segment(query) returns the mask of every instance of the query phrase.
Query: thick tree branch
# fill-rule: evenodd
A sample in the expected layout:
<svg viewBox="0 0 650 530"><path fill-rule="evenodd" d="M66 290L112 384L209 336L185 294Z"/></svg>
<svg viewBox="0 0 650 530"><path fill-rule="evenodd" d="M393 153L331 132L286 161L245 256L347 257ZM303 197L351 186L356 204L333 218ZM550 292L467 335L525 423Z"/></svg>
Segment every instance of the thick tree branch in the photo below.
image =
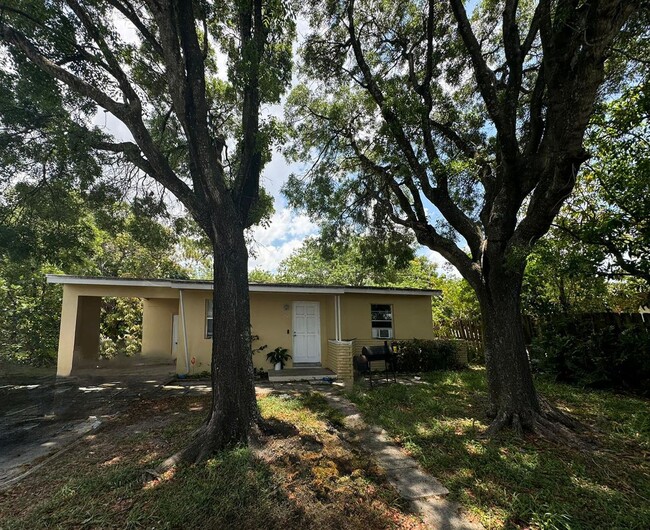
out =
<svg viewBox="0 0 650 530"><path fill-rule="evenodd" d="M189 186L169 170L160 170L160 161L156 161L153 165L149 160L142 156L142 152L138 146L132 142L121 142L117 143L102 140L93 142L93 147L96 149L123 155L128 161L147 175L160 183L177 197L186 207L191 214L195 217L199 215L201 206L197 203L195 195Z"/></svg>
<svg viewBox="0 0 650 530"><path fill-rule="evenodd" d="M505 94L505 103L503 107L504 122L507 127L507 137L516 138L516 129L517 111L522 80L522 71L523 59L520 40L520 35L516 17L517 17L518 0L506 0L504 7L502 18L504 48L508 70L508 76Z"/></svg>
<svg viewBox="0 0 650 530"><path fill-rule="evenodd" d="M622 3L614 0L591 3L575 9L569 5L564 6L570 16L557 32L553 30L550 14L546 8L540 11L540 30L545 53L544 58L543 80L547 91L545 131L536 157L529 162L536 165L539 178L529 181L528 189L534 189L525 215L513 235L509 247L521 247L530 245L547 231L562 205L573 189L580 165L589 157L583 147L584 132L591 116L598 89L604 76L604 64L608 47L635 7L635 2Z"/></svg>
<svg viewBox="0 0 650 530"><path fill-rule="evenodd" d="M521 46L520 51L522 61L524 61L535 41L539 32L540 26L540 21L543 9L548 9L548 4L551 0L540 0L536 8L531 21L528 32Z"/></svg>
<svg viewBox="0 0 650 530"><path fill-rule="evenodd" d="M497 81L493 71L488 66L483 55L481 47L472 29L462 0L450 0L452 11L456 19L460 35L470 56L479 90L484 101L489 115L502 139L505 148L513 157L518 151L516 140L503 118L502 109L498 99L497 90Z"/></svg>
<svg viewBox="0 0 650 530"><path fill-rule="evenodd" d="M529 110L528 129L525 141L524 154L530 156L536 152L542 139L545 127L543 110L544 108L545 82L544 73L544 64L543 61L538 70L533 90L530 97Z"/></svg>
<svg viewBox="0 0 650 530"><path fill-rule="evenodd" d="M261 147L259 143L259 110L260 106L259 67L263 56L266 39L266 30L264 25L262 9L262 0L249 0L242 3L240 10L241 44L244 55L253 59L248 61L248 67L246 73L248 80L243 93L242 119L244 134L239 147L241 159L234 186L235 196L235 201L238 205L241 216L248 227L250 223L249 214L251 209L258 200L259 192L259 179L262 165L261 154Z"/></svg>
<svg viewBox="0 0 650 530"><path fill-rule="evenodd" d="M413 74L411 81L415 91L420 93L425 102L422 123L425 134L426 148L438 181L438 186L434 189L429 180L429 174L419 159L396 113L387 103L380 87L365 58L356 28L354 16L354 0L350 0L347 7L347 28L356 62L363 74L365 86L377 105L393 137L408 163L410 170L416 177L425 195L441 212L449 222L468 242L473 256L479 256L482 238L478 227L450 198L447 186L446 175L440 171L440 165L436 163L439 158L431 139L428 119L432 105L429 85L420 87ZM414 196L418 195L410 174L405 176L407 185ZM431 77L432 57L427 59L425 78ZM427 45L428 53L432 53L432 30L427 29L427 38L431 38ZM430 5L427 25L429 29L433 27L433 10Z"/></svg>
<svg viewBox="0 0 650 530"><path fill-rule="evenodd" d="M108 65L108 70L115 78L126 99L130 105L136 112L140 112L141 106L141 102L130 81L118 61L115 55L106 42L104 38L98 30L97 26L92 20L88 12L75 0L67 0L68 4L93 40L98 46Z"/></svg>
<svg viewBox="0 0 650 530"><path fill-rule="evenodd" d="M196 31L192 2L182 2L146 0L158 27L170 94L175 113L182 127L190 148L189 167L195 193L203 198L209 197L211 202L226 207L224 202L229 196L226 186L221 156L223 145L213 141L208 124L208 108L205 92L205 71L203 58Z"/></svg>
<svg viewBox="0 0 650 530"><path fill-rule="evenodd" d="M24 34L1 21L0 22L0 37L6 42L21 50L33 63L56 79L67 85L80 94L91 99L104 108L116 116L121 119L127 115L130 109L128 105L117 102L103 92L99 89L46 58L38 49Z"/></svg>
<svg viewBox="0 0 650 530"><path fill-rule="evenodd" d="M418 175L421 179L427 179L426 170L419 160L401 125L399 120L394 111L385 104L385 97L376 80L365 58L357 32L354 17L354 12L355 0L349 0L347 9L348 29L351 44L356 62L363 74L365 84L364 88L366 88L378 106L386 123L390 128L398 146L405 156L412 171Z"/></svg>

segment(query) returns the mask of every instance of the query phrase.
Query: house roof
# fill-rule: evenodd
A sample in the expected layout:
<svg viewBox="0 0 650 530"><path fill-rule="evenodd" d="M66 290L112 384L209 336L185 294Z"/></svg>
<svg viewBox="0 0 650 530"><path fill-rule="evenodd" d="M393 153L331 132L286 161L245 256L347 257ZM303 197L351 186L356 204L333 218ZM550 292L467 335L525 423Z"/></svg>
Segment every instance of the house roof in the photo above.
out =
<svg viewBox="0 0 650 530"><path fill-rule="evenodd" d="M421 289L390 287L367 287L336 285L297 284L277 283L249 283L249 292L274 292L297 293L328 294L364 293L427 296L440 296L442 291L435 289ZM84 285L121 286L146 287L157 287L188 290L212 290L214 284L209 280L153 279L133 278L97 277L47 274L47 283L57 284Z"/></svg>

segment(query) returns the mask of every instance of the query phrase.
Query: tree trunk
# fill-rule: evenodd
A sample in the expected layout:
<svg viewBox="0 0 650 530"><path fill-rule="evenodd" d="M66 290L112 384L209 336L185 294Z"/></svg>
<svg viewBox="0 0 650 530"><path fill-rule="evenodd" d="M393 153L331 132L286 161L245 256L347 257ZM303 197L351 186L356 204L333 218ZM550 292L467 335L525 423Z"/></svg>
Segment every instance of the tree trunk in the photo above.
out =
<svg viewBox="0 0 650 530"><path fill-rule="evenodd" d="M512 427L517 433L532 432L554 440L561 439L566 442L578 445L582 444L572 432L585 427L576 420L561 412L538 396L535 388L525 343L522 321L520 295L523 276L523 264L515 273L509 272L500 267L489 269L485 286L478 294L482 317L489 400L488 414L493 420L486 433L489 437L506 427Z"/></svg>
<svg viewBox="0 0 650 530"><path fill-rule="evenodd" d="M533 381L527 354L522 323L520 298L521 280L519 276L510 276L503 273L494 273L490 275L486 291L479 296L483 325L485 353L490 403L488 413L499 426L511 425L517 430L532 428L533 417L541 411Z"/></svg>
<svg viewBox="0 0 650 530"><path fill-rule="evenodd" d="M214 252L213 331L211 368L212 372L212 403L209 415L205 422L198 430L194 438L186 448L166 461L163 469L182 461L191 463L202 461L220 450L240 444L246 445L260 418L255 396L253 364L252 360L248 271L248 255L243 233L235 224L219 242L213 243Z"/></svg>

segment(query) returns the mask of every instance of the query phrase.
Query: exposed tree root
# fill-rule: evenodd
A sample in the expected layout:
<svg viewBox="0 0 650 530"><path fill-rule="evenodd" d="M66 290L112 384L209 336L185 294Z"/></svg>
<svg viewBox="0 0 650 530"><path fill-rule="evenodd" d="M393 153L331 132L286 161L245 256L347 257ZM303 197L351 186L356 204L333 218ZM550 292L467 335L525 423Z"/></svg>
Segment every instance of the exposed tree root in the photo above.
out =
<svg viewBox="0 0 650 530"><path fill-rule="evenodd" d="M519 436L530 434L538 436L555 443L565 444L573 447L584 448L594 447L594 439L584 435L592 429L571 416L559 410L545 399L540 397L540 410L527 409L515 411L509 410L499 411L483 436L487 438L493 437L506 428L510 427Z"/></svg>
<svg viewBox="0 0 650 530"><path fill-rule="evenodd" d="M194 464L206 460L216 452L219 448L219 439L213 435L209 423L203 423L195 432L187 446L162 462L157 469L158 473L163 473L175 466L181 464Z"/></svg>
<svg viewBox="0 0 650 530"><path fill-rule="evenodd" d="M188 445L164 461L157 467L156 472L161 474L175 466L181 464L191 465L199 463L208 459L218 452L244 443L223 440L209 421L201 425L194 433ZM273 419L267 421L258 415L256 421L251 428L246 442L255 446L260 446L266 444L266 439L271 436L284 438L294 436L298 434L296 427L288 423Z"/></svg>

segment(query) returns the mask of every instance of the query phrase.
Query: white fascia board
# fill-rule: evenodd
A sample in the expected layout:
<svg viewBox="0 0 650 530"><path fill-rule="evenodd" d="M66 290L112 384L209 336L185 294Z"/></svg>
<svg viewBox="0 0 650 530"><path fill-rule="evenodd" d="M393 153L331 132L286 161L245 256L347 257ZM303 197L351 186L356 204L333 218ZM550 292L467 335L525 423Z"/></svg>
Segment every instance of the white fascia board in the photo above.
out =
<svg viewBox="0 0 650 530"><path fill-rule="evenodd" d="M269 285L249 284L249 292L256 292L293 293L312 294L330 294L339 295L348 293L365 294L392 295L401 295L436 296L440 294L439 291L431 290L405 290L353 288L322 286L307 286L275 285ZM172 281L170 287L187 290L212 290L213 286L212 282L191 283L177 282Z"/></svg>
<svg viewBox="0 0 650 530"><path fill-rule="evenodd" d="M250 285L248 289L252 292L282 292L293 293L316 294L342 294L346 291L342 288L330 287L323 286L323 287L305 287L297 286L295 287L289 286L254 285Z"/></svg>
<svg viewBox="0 0 650 530"><path fill-rule="evenodd" d="M171 282L163 280L137 280L113 278L109 279L101 278L80 277L64 275L46 274L47 283L54 284L92 285L111 286L122 286L145 287L158 287L171 288Z"/></svg>
<svg viewBox="0 0 650 530"><path fill-rule="evenodd" d="M169 281L169 287L171 288L183 290L213 290L213 282L197 282L187 283L175 281Z"/></svg>
<svg viewBox="0 0 650 530"><path fill-rule="evenodd" d="M308 287L284 285L267 285L249 284L249 292L265 292L288 293L321 294L341 294L345 291L341 288L324 287ZM191 283L177 282L171 281L171 287L186 290L212 290L213 286L212 282Z"/></svg>
<svg viewBox="0 0 650 530"><path fill-rule="evenodd" d="M374 289L352 288L345 288L343 293L362 294L394 295L421 296L440 296L440 291L434 290L409 290L387 289Z"/></svg>
<svg viewBox="0 0 650 530"><path fill-rule="evenodd" d="M53 284L89 285L114 286L152 287L188 290L212 290L214 284L210 281L200 282L165 280L149 280L118 278L98 278L64 275L46 274L47 282ZM411 296L440 296L442 292L435 290L422 290L372 289L322 286L263 285L257 284L249 284L250 292L298 293L305 294L330 294L337 295L348 294L402 295Z"/></svg>

